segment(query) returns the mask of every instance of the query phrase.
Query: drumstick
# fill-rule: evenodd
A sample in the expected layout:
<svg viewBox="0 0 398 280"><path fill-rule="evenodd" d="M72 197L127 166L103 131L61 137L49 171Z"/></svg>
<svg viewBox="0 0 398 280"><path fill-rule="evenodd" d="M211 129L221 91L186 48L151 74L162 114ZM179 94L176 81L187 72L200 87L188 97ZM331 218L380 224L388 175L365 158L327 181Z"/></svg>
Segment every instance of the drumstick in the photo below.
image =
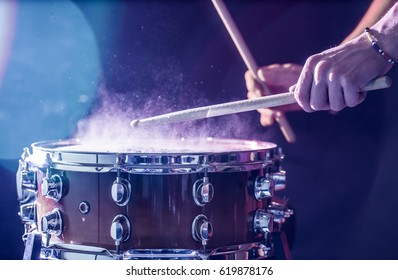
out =
<svg viewBox="0 0 398 280"><path fill-rule="evenodd" d="M222 0L211 0L216 9L225 26L240 54L247 67L252 74L262 87L265 96L271 95L271 92L267 85L260 80L258 76L258 67L242 36L232 18L227 8ZM275 111L275 119L279 126L286 140L290 143L295 142L295 135L283 112L279 111Z"/></svg>
<svg viewBox="0 0 398 280"><path fill-rule="evenodd" d="M260 108L267 108L296 103L294 93L288 92L289 93L284 93L261 97L253 99L247 99L207 106L184 110L139 120L134 120L129 124L133 127L164 124L188 121L196 120L225 115L256 110ZM372 81L361 90L368 91L391 87L391 81L389 77L383 76Z"/></svg>

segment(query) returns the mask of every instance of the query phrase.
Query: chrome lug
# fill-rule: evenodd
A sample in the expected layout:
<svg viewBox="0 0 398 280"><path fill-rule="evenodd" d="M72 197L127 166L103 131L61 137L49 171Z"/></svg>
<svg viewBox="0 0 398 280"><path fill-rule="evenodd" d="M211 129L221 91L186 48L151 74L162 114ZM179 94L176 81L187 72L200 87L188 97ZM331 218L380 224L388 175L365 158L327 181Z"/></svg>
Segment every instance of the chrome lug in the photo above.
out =
<svg viewBox="0 0 398 280"><path fill-rule="evenodd" d="M41 222L41 226L42 232L52 235L58 236L62 234L63 230L63 221L61 211L58 209L54 209L54 210L42 216Z"/></svg>
<svg viewBox="0 0 398 280"><path fill-rule="evenodd" d="M131 196L131 185L129 181L120 177L117 177L112 186L111 191L112 198L115 203L120 206L124 206L128 204L130 200Z"/></svg>
<svg viewBox="0 0 398 280"><path fill-rule="evenodd" d="M47 198L57 201L61 200L65 193L66 182L67 182L65 177L57 174L55 174L50 177L47 177L42 180L41 191L42 189L42 195Z"/></svg>
<svg viewBox="0 0 398 280"><path fill-rule="evenodd" d="M206 176L202 178L195 181L192 192L193 192L193 198L195 202L198 206L203 206L208 203L213 199L214 193L214 189L213 185L209 182L209 178Z"/></svg>
<svg viewBox="0 0 398 280"><path fill-rule="evenodd" d="M273 214L268 212L264 209L260 209L255 212L253 222L253 227L254 233L259 234L267 234L273 231Z"/></svg>
<svg viewBox="0 0 398 280"><path fill-rule="evenodd" d="M126 241L130 238L131 232L131 225L129 220L125 215L119 214L113 219L110 231L111 238L116 242L114 243L119 244Z"/></svg>
<svg viewBox="0 0 398 280"><path fill-rule="evenodd" d="M274 196L275 189L274 185L274 181L267 176L259 176L255 179L254 186L254 197L259 201L263 199L270 198Z"/></svg>
<svg viewBox="0 0 398 280"><path fill-rule="evenodd" d="M197 216L196 216L192 223L192 228L191 230L192 236L195 241L201 242L204 246L211 237L212 237L213 233L213 228L212 224L208 221L208 219L205 215L201 214Z"/></svg>

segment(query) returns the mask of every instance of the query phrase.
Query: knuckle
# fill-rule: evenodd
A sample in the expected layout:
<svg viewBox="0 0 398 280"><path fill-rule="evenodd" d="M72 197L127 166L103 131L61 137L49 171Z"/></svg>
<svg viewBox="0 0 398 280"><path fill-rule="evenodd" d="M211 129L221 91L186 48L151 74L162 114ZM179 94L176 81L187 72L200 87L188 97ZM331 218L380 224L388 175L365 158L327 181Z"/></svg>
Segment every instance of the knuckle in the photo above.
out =
<svg viewBox="0 0 398 280"><path fill-rule="evenodd" d="M338 112L345 108L346 107L342 104L331 104L330 107L331 110L337 112Z"/></svg>

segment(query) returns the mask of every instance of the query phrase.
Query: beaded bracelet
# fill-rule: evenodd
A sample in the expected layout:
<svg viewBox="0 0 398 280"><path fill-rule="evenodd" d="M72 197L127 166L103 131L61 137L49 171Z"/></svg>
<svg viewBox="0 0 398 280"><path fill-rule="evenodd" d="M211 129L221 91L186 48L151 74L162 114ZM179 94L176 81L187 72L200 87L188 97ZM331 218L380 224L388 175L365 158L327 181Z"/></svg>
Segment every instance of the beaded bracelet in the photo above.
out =
<svg viewBox="0 0 398 280"><path fill-rule="evenodd" d="M387 61L391 64L393 65L397 63L398 63L398 62L393 59L382 50L378 45L374 36L370 33L370 30L367 26L365 29L365 33L373 48Z"/></svg>

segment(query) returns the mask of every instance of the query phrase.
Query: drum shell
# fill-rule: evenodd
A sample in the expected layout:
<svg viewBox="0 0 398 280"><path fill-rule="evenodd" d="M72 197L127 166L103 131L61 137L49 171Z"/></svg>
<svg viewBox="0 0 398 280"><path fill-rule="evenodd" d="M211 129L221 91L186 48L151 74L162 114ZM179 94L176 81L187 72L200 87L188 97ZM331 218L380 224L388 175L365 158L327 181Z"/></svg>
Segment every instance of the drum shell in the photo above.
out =
<svg viewBox="0 0 398 280"><path fill-rule="evenodd" d="M50 174L59 174L67 179L67 192L63 198L57 202L42 195L42 180L47 175L39 170L38 179L39 184L37 201L39 228L41 216L58 208L62 212L63 230L61 236L52 236L50 243L61 243L85 245L100 247L111 250L115 249L115 241L111 238L110 231L113 219L119 214L123 214L129 219L131 226L131 233L128 240L121 243L120 250L139 249L161 249L165 248L198 250L202 248L201 242L195 241L192 236L192 224L196 216L202 214L207 217L213 228L213 235L207 243L208 249L253 242L263 238L253 233L253 213L258 209L263 208L263 201L256 200L250 192L249 183L263 170L228 172L216 172L208 173L209 181L214 186L214 198L204 206L198 206L195 202L193 196L193 186L195 181L203 178L204 173L176 174L134 174L121 171L120 176L131 183L131 197L128 204L124 206L119 206L113 201L111 193L112 185L117 176L117 172L109 172L101 173L57 170L53 169ZM90 209L88 213L82 214L79 210L80 202L86 202Z"/></svg>

